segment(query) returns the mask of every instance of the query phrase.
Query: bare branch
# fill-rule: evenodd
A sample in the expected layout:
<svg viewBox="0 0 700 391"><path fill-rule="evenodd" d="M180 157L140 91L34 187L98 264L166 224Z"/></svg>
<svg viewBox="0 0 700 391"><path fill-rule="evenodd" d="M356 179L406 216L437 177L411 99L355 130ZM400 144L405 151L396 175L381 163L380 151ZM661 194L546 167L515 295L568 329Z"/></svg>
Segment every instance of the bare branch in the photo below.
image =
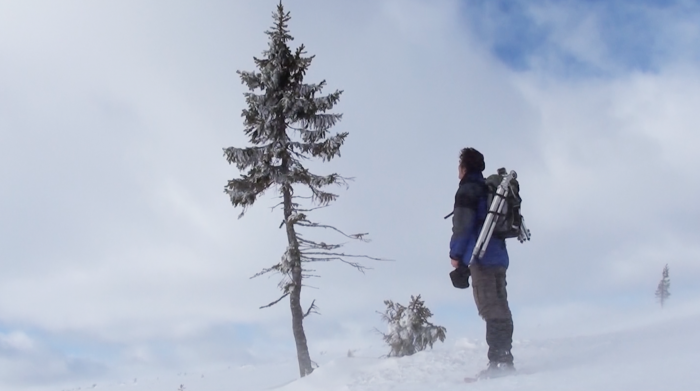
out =
<svg viewBox="0 0 700 391"><path fill-rule="evenodd" d="M270 206L271 211L273 211L277 208L281 206L283 206L283 202L281 202L277 204L271 207Z"/></svg>
<svg viewBox="0 0 700 391"><path fill-rule="evenodd" d="M330 206L331 205L323 205L325 206L320 206L314 207L307 209L301 209L299 208L295 210L298 212L309 212L321 209L324 209Z"/></svg>
<svg viewBox="0 0 700 391"><path fill-rule="evenodd" d="M339 261L347 264L351 266L364 274L366 270L371 270L371 268L363 265L357 262L352 262L340 257L327 257L323 258L319 257L302 257L302 262L324 262Z"/></svg>
<svg viewBox="0 0 700 391"><path fill-rule="evenodd" d="M310 315L311 312L315 313L320 315L318 311L316 311L318 307L315 304L315 300L313 300L311 305L306 312L303 317L304 318L305 318Z"/></svg>
<svg viewBox="0 0 700 391"><path fill-rule="evenodd" d="M306 256L310 255L333 256L341 257L356 258L363 258L378 261L394 261L389 259L377 258L365 255L349 254L342 253L322 252L302 252L302 255Z"/></svg>
<svg viewBox="0 0 700 391"><path fill-rule="evenodd" d="M310 257L302 256L301 258L302 262L323 262L338 261L342 261L342 258L338 257Z"/></svg>
<svg viewBox="0 0 700 391"><path fill-rule="evenodd" d="M365 238L369 233L351 234L347 234L341 230L333 226L311 222L307 220L303 220L298 222L297 224L303 227L310 228L320 228L333 230L350 239L363 241L364 242L370 242L370 240Z"/></svg>
<svg viewBox="0 0 700 391"><path fill-rule="evenodd" d="M263 270L250 277L250 279L256 278L263 275L268 273L274 270L277 270L275 266L272 267L263 269Z"/></svg>
<svg viewBox="0 0 700 391"><path fill-rule="evenodd" d="M259 307L259 309L269 308L270 307L278 303L282 300L289 295L289 293L285 293L284 295L275 301L270 303L270 304L263 306Z"/></svg>
<svg viewBox="0 0 700 391"><path fill-rule="evenodd" d="M345 244L328 244L324 242L317 242L300 238L298 238L300 245L300 249L327 250L334 250L340 248Z"/></svg>

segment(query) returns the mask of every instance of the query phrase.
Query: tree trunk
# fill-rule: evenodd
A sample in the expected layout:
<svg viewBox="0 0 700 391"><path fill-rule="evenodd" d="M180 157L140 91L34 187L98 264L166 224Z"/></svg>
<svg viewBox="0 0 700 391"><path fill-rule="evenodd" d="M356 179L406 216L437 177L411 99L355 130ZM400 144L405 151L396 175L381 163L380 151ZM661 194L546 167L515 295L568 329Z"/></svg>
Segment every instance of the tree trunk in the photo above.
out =
<svg viewBox="0 0 700 391"><path fill-rule="evenodd" d="M303 326L304 313L301 304L302 270L299 247L294 225L288 220L292 213L292 204L291 189L285 187L283 190L283 199L286 230L288 238L290 259L292 263L292 268L291 277L293 286L290 295L290 305L291 309L293 334L295 339L300 375L302 377L312 373L313 369Z"/></svg>

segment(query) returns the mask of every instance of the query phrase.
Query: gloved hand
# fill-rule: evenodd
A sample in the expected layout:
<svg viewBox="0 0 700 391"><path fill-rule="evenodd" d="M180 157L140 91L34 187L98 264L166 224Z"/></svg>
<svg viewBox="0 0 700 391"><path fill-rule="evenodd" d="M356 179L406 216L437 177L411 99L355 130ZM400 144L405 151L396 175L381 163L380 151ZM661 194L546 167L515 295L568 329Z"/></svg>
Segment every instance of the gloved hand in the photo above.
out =
<svg viewBox="0 0 700 391"><path fill-rule="evenodd" d="M469 278L471 274L470 270L467 266L460 262L459 266L449 273L452 283L455 288L461 289L465 289L469 287Z"/></svg>

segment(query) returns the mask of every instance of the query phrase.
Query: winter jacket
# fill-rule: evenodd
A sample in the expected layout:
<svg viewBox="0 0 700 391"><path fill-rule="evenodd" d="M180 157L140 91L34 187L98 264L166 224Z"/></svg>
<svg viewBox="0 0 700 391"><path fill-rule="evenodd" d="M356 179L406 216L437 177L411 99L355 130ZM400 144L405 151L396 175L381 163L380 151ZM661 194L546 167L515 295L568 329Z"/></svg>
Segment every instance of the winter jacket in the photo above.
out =
<svg viewBox="0 0 700 391"><path fill-rule="evenodd" d="M469 173L460 181L459 189L456 194L452 220L453 226L453 232L450 243L450 258L460 261L468 265L487 212L488 207L486 203L487 189L484 178L481 172ZM506 246L505 239L496 238L492 237L482 258L475 261L485 267L509 267L509 258Z"/></svg>

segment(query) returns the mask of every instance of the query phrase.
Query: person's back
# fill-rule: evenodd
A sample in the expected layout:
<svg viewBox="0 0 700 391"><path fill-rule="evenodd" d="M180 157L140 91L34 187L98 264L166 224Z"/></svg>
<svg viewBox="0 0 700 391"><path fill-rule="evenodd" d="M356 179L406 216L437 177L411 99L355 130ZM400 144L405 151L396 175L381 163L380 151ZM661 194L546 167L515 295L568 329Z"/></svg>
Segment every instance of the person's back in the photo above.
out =
<svg viewBox="0 0 700 391"><path fill-rule="evenodd" d="M479 314L486 322L486 339L489 346L489 367L481 375L490 376L514 369L513 363L512 346L513 322L507 299L506 282L506 272L509 265L509 259L505 239L492 237L483 256L470 264L473 251L488 208L486 204L487 189L482 172L485 168L483 154L472 148L466 148L461 151L459 169L460 186L456 194L452 219L453 232L450 244L450 257L452 266L456 268L462 265L468 266L471 275L474 298Z"/></svg>

